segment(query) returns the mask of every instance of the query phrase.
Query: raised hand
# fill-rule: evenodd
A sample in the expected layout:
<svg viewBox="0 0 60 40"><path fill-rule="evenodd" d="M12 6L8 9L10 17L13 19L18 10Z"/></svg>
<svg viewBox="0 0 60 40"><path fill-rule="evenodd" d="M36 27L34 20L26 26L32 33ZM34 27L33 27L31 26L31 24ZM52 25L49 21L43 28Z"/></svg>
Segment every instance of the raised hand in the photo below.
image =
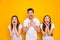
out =
<svg viewBox="0 0 60 40"><path fill-rule="evenodd" d="M31 19L30 24L31 26L35 26L35 22L32 20Z"/></svg>

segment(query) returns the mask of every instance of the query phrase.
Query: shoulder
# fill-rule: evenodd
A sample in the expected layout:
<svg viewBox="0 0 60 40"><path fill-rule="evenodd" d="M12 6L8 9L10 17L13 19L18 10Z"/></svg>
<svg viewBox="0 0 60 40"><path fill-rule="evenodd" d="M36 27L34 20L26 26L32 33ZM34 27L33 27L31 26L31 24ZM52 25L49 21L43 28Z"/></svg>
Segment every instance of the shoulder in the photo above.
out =
<svg viewBox="0 0 60 40"><path fill-rule="evenodd" d="M42 29L43 25L44 24L40 24L40 28Z"/></svg>
<svg viewBox="0 0 60 40"><path fill-rule="evenodd" d="M43 26L43 24L39 24L42 26Z"/></svg>
<svg viewBox="0 0 60 40"><path fill-rule="evenodd" d="M53 22L51 25L52 26L54 26Z"/></svg>
<svg viewBox="0 0 60 40"><path fill-rule="evenodd" d="M30 19L26 18L23 23L23 25L25 28L28 24L29 20Z"/></svg>
<svg viewBox="0 0 60 40"><path fill-rule="evenodd" d="M54 29L54 25L55 24L51 23L51 29Z"/></svg>
<svg viewBox="0 0 60 40"><path fill-rule="evenodd" d="M19 28L22 28L22 24L19 24Z"/></svg>
<svg viewBox="0 0 60 40"><path fill-rule="evenodd" d="M26 24L30 21L28 20L30 19L26 18L23 23L24 24Z"/></svg>
<svg viewBox="0 0 60 40"><path fill-rule="evenodd" d="M40 22L38 18L34 18L35 23L36 22Z"/></svg>
<svg viewBox="0 0 60 40"><path fill-rule="evenodd" d="M8 27L9 31L11 28L11 24L9 24Z"/></svg>
<svg viewBox="0 0 60 40"><path fill-rule="evenodd" d="M27 18L23 21L26 21L30 19Z"/></svg>
<svg viewBox="0 0 60 40"><path fill-rule="evenodd" d="M38 27L39 25L40 27L40 23L39 19L35 18L34 17L34 21Z"/></svg>
<svg viewBox="0 0 60 40"><path fill-rule="evenodd" d="M35 17L34 16L34 20L38 20L39 22L39 19Z"/></svg>

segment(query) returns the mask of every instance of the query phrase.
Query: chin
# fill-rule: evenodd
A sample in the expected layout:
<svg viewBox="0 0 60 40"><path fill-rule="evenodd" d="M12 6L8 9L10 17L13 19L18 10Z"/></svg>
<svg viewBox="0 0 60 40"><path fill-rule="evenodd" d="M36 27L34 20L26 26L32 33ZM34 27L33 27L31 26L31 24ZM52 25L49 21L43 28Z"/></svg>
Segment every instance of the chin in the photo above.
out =
<svg viewBox="0 0 60 40"><path fill-rule="evenodd" d="M50 23L45 23L48 24Z"/></svg>
<svg viewBox="0 0 60 40"><path fill-rule="evenodd" d="M29 18L32 19L32 17Z"/></svg>

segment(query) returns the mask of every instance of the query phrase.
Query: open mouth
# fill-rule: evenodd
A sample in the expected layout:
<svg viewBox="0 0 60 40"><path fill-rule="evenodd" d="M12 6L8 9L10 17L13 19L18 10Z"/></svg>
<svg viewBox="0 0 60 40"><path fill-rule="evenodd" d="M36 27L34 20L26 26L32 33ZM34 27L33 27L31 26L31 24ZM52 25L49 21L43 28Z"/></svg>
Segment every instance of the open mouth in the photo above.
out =
<svg viewBox="0 0 60 40"><path fill-rule="evenodd" d="M30 16L32 16L31 14Z"/></svg>
<svg viewBox="0 0 60 40"><path fill-rule="evenodd" d="M15 21L12 23L17 23Z"/></svg>

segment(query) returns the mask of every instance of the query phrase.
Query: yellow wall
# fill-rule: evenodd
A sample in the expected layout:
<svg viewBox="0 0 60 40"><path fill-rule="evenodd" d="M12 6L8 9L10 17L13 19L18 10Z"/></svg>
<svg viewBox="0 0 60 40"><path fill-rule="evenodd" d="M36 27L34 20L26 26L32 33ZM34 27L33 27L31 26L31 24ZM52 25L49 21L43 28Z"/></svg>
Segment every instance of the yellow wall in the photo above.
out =
<svg viewBox="0 0 60 40"><path fill-rule="evenodd" d="M11 16L13 15L17 15L19 19L20 23L23 23L24 20L27 16L27 12L26 12L29 7L30 9L30 7L34 9L35 13L34 16L38 18L42 24L43 17L47 14L51 16L52 20L52 21L55 25L55 29L53 33L54 37L55 40L60 40L60 24L59 26L60 22L60 0L0 0L0 40L10 40L10 37L8 31L8 24L9 24L11 20ZM41 33L38 33L39 36L38 37L39 40L41 39ZM24 33L22 31L22 36L24 40Z"/></svg>

